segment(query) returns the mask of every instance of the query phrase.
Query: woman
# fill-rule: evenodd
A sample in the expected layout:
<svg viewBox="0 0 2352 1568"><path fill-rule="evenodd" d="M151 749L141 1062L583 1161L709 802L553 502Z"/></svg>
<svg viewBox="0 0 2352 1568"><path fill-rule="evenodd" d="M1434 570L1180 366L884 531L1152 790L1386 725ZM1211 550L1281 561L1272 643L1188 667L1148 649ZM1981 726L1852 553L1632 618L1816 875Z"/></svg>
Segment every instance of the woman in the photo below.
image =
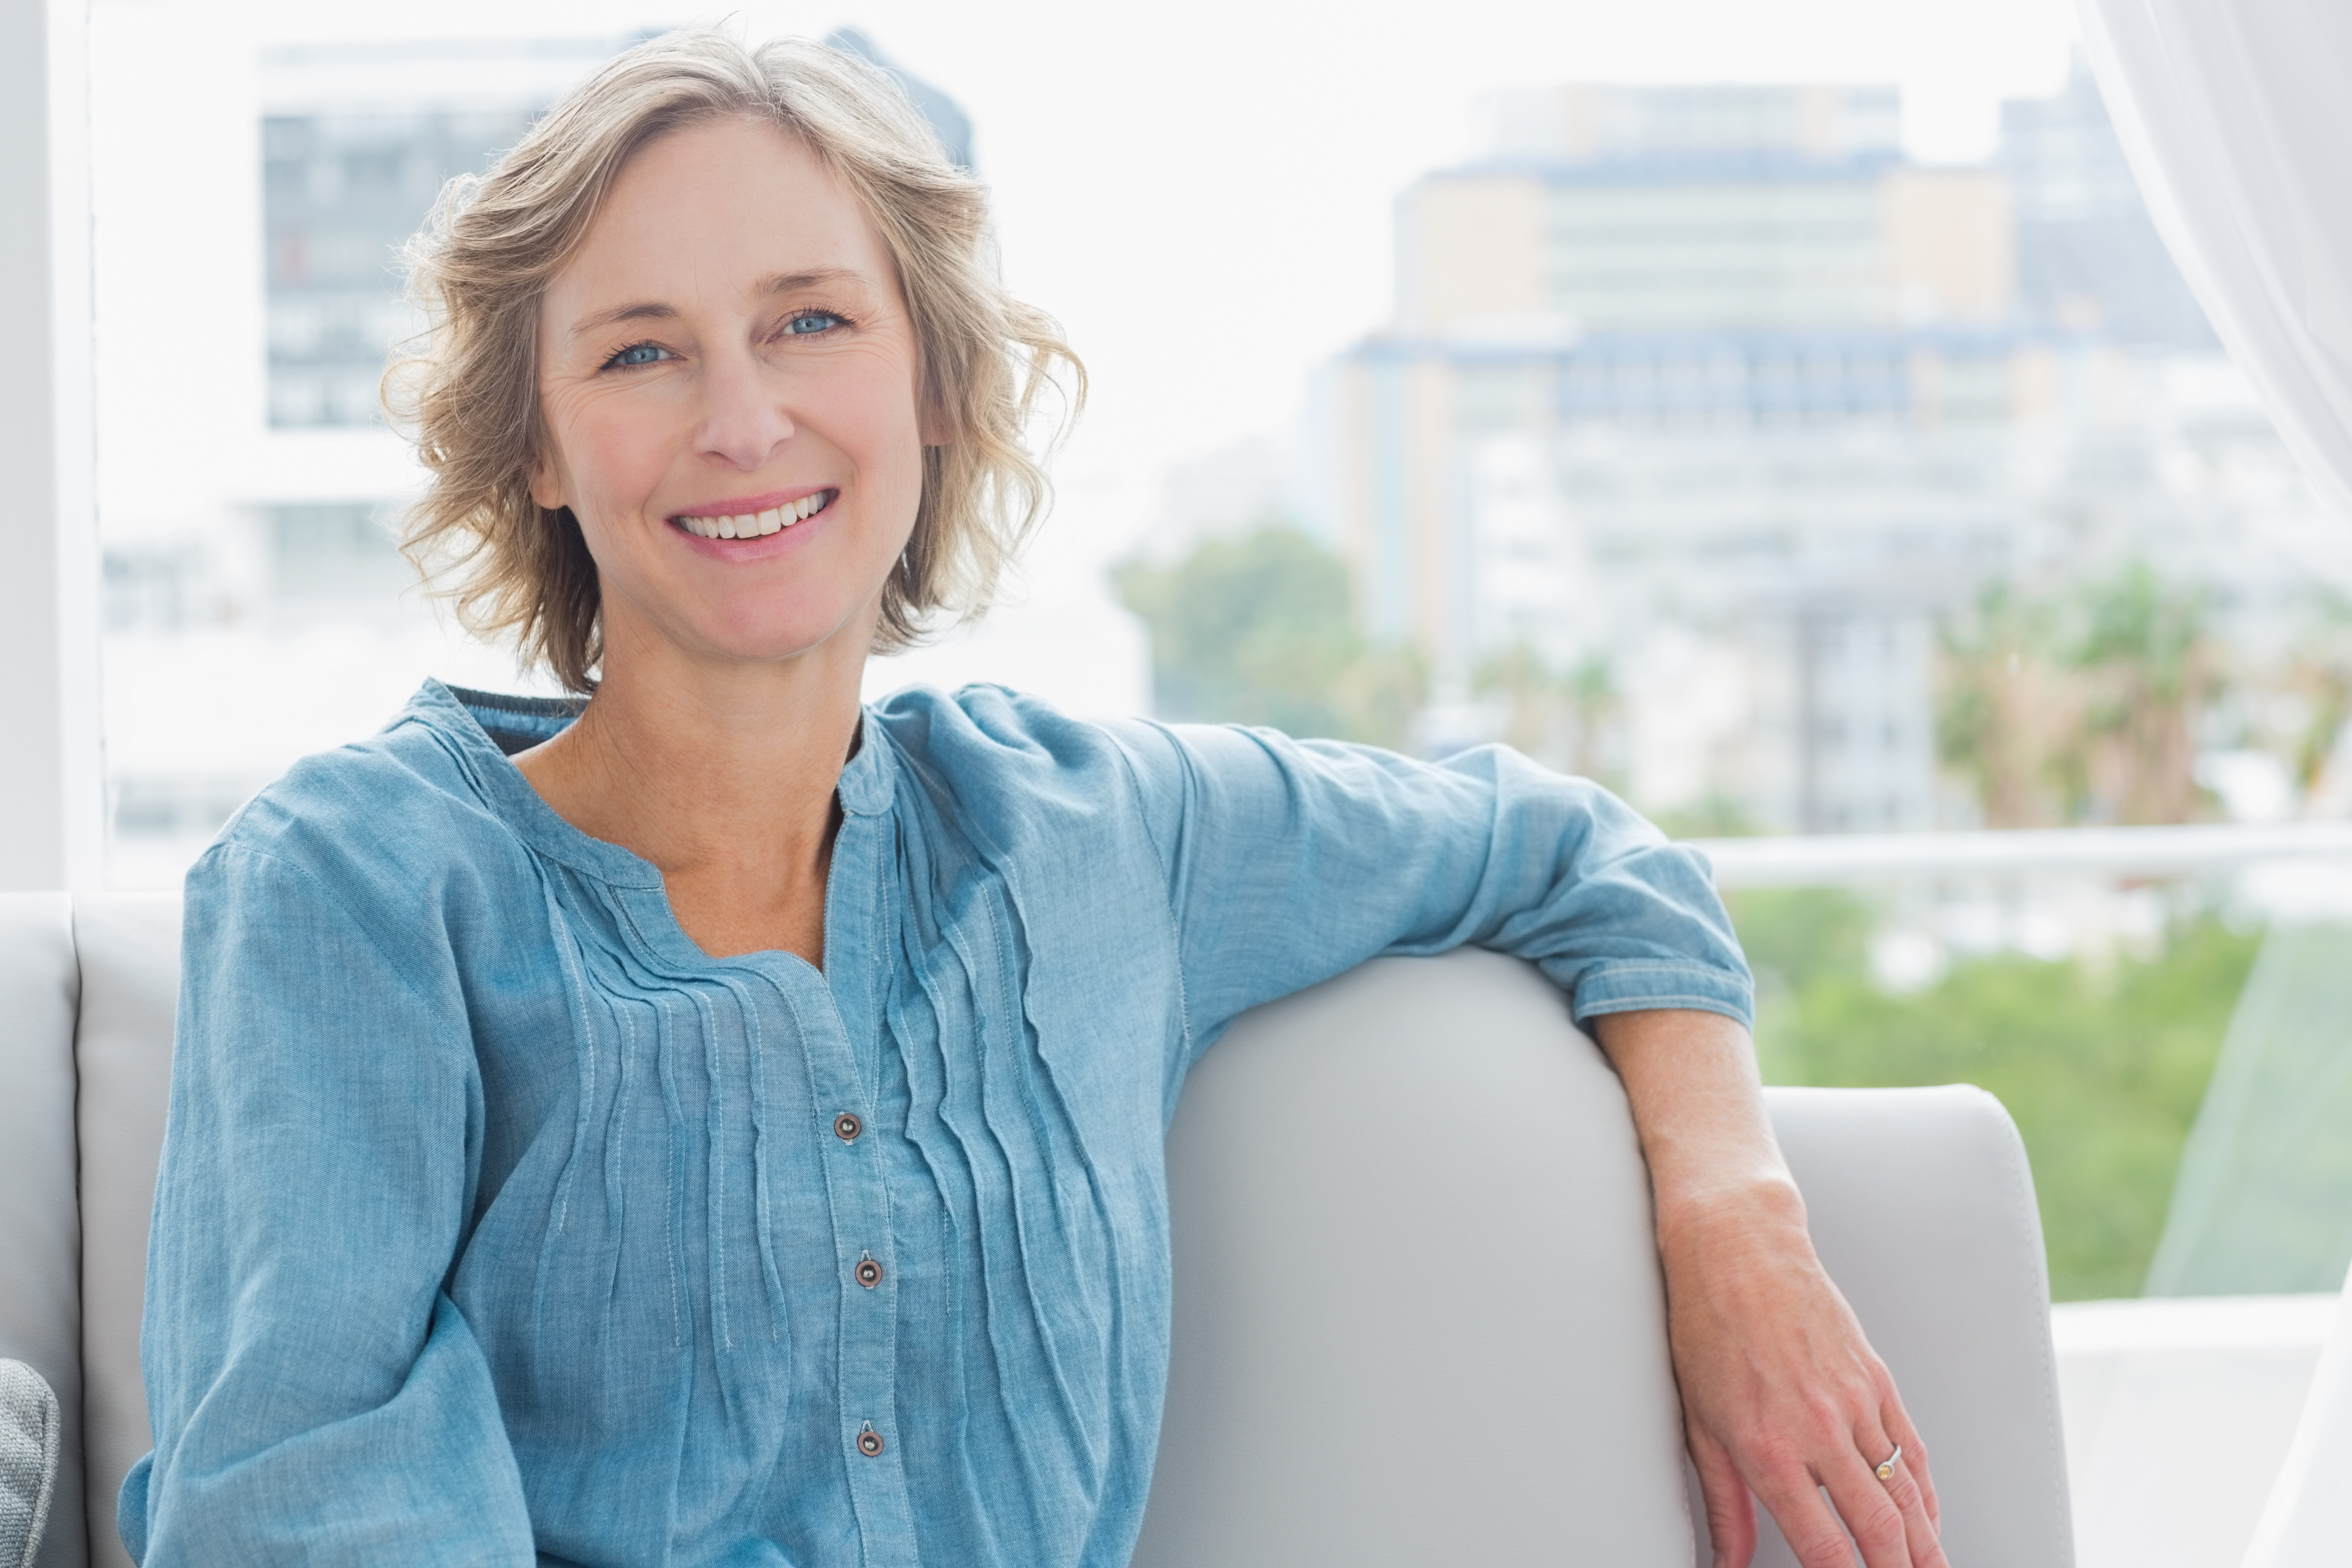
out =
<svg viewBox="0 0 2352 1568"><path fill-rule="evenodd" d="M436 325L403 384L432 479L415 547L461 567L476 619L511 631L587 701L535 703L427 688L373 741L302 763L241 813L189 877L184 994L144 1328L155 1449L124 1486L122 1533L142 1562L1123 1564L1136 1539L1161 1406L1171 1289L1160 1141L1187 1067L1237 1013L1387 952L1482 942L1532 958L1565 987L1623 1076L1653 1170L1690 1437L1727 1556L1747 1556L1752 1486L1816 1564L1846 1561L1841 1513L1874 1568L1941 1564L1922 1451L1885 1373L1818 1266L1759 1106L1746 1032L1748 979L1702 868L1599 790L1488 750L1439 766L1254 731L1077 723L992 688L858 705L861 667L945 607L976 608L1043 489L1020 438L1031 395L1067 352L992 280L982 200L879 77L826 50L688 33L634 49L560 105L480 184L455 194L414 259Z"/></svg>

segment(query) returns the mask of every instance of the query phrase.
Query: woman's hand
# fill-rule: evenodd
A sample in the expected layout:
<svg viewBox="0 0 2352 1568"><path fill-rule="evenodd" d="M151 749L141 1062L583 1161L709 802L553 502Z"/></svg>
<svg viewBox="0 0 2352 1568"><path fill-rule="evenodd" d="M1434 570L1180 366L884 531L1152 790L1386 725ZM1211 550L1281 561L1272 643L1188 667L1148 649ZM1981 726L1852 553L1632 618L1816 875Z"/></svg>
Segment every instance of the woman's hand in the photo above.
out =
<svg viewBox="0 0 2352 1568"><path fill-rule="evenodd" d="M1904 1410L1891 1377L1817 1259L1805 1228L1803 1207L1765 1118L1747 1033L1730 1019L1704 1012L1658 1011L1603 1016L1593 1030L1623 1079L1652 1173L1668 1296L1670 1339L1694 1463L1701 1481L1717 1568L1747 1568L1758 1542L1751 1493L1765 1503L1804 1568L1850 1568L1854 1542L1867 1568L1948 1568L1937 1536L1937 1504L1923 1443ZM1900 1445L1902 1457L1886 1482L1874 1470Z"/></svg>
<svg viewBox="0 0 2352 1568"><path fill-rule="evenodd" d="M1687 1440L1702 1486L1717 1568L1746 1568L1756 1548L1758 1531L1749 1493L1764 1501L1804 1568L1849 1568L1851 1533L1869 1568L1946 1568L1937 1536L1937 1510L1924 1445L1905 1411L1890 1374L1868 1344L1853 1313L1815 1258L1799 1208L1769 1200L1703 1215L1683 1215L1664 1247L1671 1347L1684 1403ZM1885 1483L1874 1470L1899 1445L1902 1458Z"/></svg>

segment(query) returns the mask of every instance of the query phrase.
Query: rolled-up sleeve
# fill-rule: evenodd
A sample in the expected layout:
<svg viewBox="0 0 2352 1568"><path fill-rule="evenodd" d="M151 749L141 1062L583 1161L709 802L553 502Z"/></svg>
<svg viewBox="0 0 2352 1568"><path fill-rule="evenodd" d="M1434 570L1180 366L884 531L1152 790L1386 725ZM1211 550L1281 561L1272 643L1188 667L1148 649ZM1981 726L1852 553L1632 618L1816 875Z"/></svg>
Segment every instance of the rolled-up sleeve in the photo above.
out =
<svg viewBox="0 0 2352 1568"><path fill-rule="evenodd" d="M126 1482L119 1513L126 1545L147 1568L222 1563L533 1563L532 1532L485 1355L444 1286L473 1206L483 1124L481 1089L453 974L431 972L430 944L356 913L301 867L231 841L216 847L189 878L171 1101L152 1232L142 1351L155 1448Z"/></svg>
<svg viewBox="0 0 2352 1568"><path fill-rule="evenodd" d="M1129 723L1118 727L1168 879L1192 1048L1203 1049L1235 1015L1383 954L1428 955L1471 944L1531 960L1570 996L1578 1022L1615 1012L1673 1008L1706 1010L1750 1022L1752 981L1701 854L1675 845L1601 786L1543 769L1506 747L1484 747L1431 764L1364 746L1293 740L1265 730Z"/></svg>

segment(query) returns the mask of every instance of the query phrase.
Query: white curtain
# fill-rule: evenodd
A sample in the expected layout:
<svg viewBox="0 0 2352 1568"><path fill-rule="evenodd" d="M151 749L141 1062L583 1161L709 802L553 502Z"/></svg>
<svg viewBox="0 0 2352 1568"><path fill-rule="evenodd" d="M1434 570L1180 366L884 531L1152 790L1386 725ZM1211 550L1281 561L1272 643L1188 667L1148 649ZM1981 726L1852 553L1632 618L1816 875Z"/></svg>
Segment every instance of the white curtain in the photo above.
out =
<svg viewBox="0 0 2352 1568"><path fill-rule="evenodd" d="M2079 0L2088 49L2112 117L2160 231L2233 359L2247 374L2324 499L2352 526L2352 0ZM2294 1438L2242 1568L2303 1568L2309 1564L2352 1563L2352 1282Z"/></svg>
<svg viewBox="0 0 2352 1568"><path fill-rule="evenodd" d="M2352 523L2352 0L2080 0L2087 47L2112 117L2158 227L2232 357L2255 384L2270 413L2326 498Z"/></svg>

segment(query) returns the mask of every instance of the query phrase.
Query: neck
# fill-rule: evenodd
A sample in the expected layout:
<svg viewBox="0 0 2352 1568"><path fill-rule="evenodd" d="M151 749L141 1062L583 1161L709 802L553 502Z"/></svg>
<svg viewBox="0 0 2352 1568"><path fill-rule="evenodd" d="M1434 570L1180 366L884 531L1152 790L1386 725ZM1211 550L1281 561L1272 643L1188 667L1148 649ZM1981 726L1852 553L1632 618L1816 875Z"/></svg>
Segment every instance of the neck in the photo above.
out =
<svg viewBox="0 0 2352 1568"><path fill-rule="evenodd" d="M587 834L630 849L660 869L675 912L689 935L714 955L780 947L821 963L824 887L836 816L834 793L858 731L859 684L870 630L853 626L793 659L757 664L698 657L623 617L609 617L603 679L580 719L557 738L514 758L526 778L558 814Z"/></svg>

